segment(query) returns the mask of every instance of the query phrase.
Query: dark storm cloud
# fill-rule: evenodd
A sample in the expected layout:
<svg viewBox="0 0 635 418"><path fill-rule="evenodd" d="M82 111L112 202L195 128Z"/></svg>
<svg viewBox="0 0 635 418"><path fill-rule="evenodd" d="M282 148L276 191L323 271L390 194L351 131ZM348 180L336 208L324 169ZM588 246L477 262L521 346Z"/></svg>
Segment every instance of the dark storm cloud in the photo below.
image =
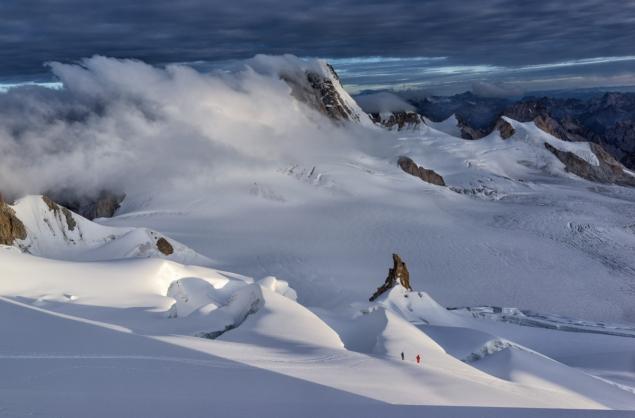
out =
<svg viewBox="0 0 635 418"><path fill-rule="evenodd" d="M446 65L481 65L514 67L596 57L635 55L635 2L630 0L560 0L527 2L515 0L398 0L386 1L328 0L250 0L246 1L164 0L141 1L121 0L2 0L0 4L0 77L19 76L43 71L41 66L44 61L71 61L96 54L118 57L134 57L153 63L241 58L260 53L290 53L302 56L342 57L446 57Z"/></svg>

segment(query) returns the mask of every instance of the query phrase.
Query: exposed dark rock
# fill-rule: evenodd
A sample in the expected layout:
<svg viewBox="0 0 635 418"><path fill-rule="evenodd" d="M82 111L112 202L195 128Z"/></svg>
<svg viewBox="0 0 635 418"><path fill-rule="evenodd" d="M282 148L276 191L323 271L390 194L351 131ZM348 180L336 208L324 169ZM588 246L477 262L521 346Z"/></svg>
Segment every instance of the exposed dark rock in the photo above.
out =
<svg viewBox="0 0 635 418"><path fill-rule="evenodd" d="M624 167L609 154L598 144L590 143L591 150L595 154L599 161L599 166L593 165L571 152L559 150L546 142L545 147L557 157L565 166L565 170L585 179L596 182L603 183L618 184L618 185L635 187L635 177L624 172Z"/></svg>
<svg viewBox="0 0 635 418"><path fill-rule="evenodd" d="M397 128L398 131L404 129L414 129L422 124L425 124L422 117L415 112L409 111L398 111L396 112L392 112L387 118L378 113L373 113L369 114L373 122L389 129Z"/></svg>
<svg viewBox="0 0 635 418"><path fill-rule="evenodd" d="M499 131L499 133L502 139L507 139L514 135L515 131L511 124L503 119L504 118L499 118L496 124L494 129Z"/></svg>
<svg viewBox="0 0 635 418"><path fill-rule="evenodd" d="M112 217L120 206L125 197L125 194L115 194L108 192L102 192L93 204L89 204L83 211L86 217L89 219L104 217Z"/></svg>
<svg viewBox="0 0 635 418"><path fill-rule="evenodd" d="M162 237L157 240L156 245L158 250L165 255L169 255L173 254L174 251L173 246L164 238Z"/></svg>
<svg viewBox="0 0 635 418"><path fill-rule="evenodd" d="M61 216L63 216L66 222L67 226L70 231L74 230L76 226L76 222L72 215L71 211L70 211L65 207L59 205L47 196L45 194L42 198L47 205L51 211L53 211L55 216L61 220Z"/></svg>
<svg viewBox="0 0 635 418"><path fill-rule="evenodd" d="M419 100L408 100L416 109L418 113L435 121L445 120L454 113L459 123L463 137L467 139L477 139L487 135L495 129L501 115L522 122L535 122L540 129L560 139L570 141L586 141L599 144L616 159L628 168L635 169L635 93L613 93L580 95L576 98L568 97L526 97L520 100L485 98L468 93L446 97L434 96Z"/></svg>
<svg viewBox="0 0 635 418"><path fill-rule="evenodd" d="M370 298L369 301L375 301L378 297L398 284L409 290L412 290L409 280L409 273L405 263L398 254L394 253L392 256L393 260L393 267L389 269L388 275L385 281L374 293Z"/></svg>
<svg viewBox="0 0 635 418"><path fill-rule="evenodd" d="M486 132L491 132L498 118L511 101L506 99L498 98L481 97L469 92L450 96L431 96L420 99L407 98L408 102L415 107L416 112L426 117L435 122L442 122L454 114L458 120L463 120L465 125L470 127L477 131Z"/></svg>
<svg viewBox="0 0 635 418"><path fill-rule="evenodd" d="M2 197L0 194L0 245L13 245L16 240L23 240L27 238L26 228L20 219L16 216L15 211L4 202Z"/></svg>
<svg viewBox="0 0 635 418"><path fill-rule="evenodd" d="M341 83L339 77L331 65L326 64L331 77L326 77L316 72L310 71L306 72L306 80L308 83L300 81L293 77L282 75L281 77L291 88L291 92L294 97L316 109L327 116L331 119L337 121L343 121L348 120L359 121L359 115L350 108L337 90L335 82L341 87Z"/></svg>
<svg viewBox="0 0 635 418"><path fill-rule="evenodd" d="M95 196L89 196L85 195L79 196L76 193L66 190L59 192L52 192L48 194L52 200L78 214L86 218L91 220L102 217L113 217L126 195L122 193L120 194L107 191L102 191Z"/></svg>
<svg viewBox="0 0 635 418"><path fill-rule="evenodd" d="M417 165L413 160L405 156L401 156L398 160L398 164L402 170L411 175L417 177L426 182L437 185L442 186L446 186L445 182L442 176L432 170L426 169L422 167Z"/></svg>
<svg viewBox="0 0 635 418"><path fill-rule="evenodd" d="M477 128L470 125L462 116L456 115L457 125L460 130L462 139L475 140L480 139L487 135L491 130L487 129Z"/></svg>

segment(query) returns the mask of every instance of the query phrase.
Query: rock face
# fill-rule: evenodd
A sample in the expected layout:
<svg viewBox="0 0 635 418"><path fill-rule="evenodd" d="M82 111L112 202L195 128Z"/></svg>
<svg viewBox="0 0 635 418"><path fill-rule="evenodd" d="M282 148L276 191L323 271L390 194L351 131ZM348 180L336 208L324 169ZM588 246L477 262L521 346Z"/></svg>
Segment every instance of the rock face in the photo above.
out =
<svg viewBox="0 0 635 418"><path fill-rule="evenodd" d="M117 194L109 191L102 191L94 197L86 196L79 196L75 193L64 190L65 191L49 194L51 200L56 202L62 206L86 218L91 220L102 217L113 217L126 195L122 193Z"/></svg>
<svg viewBox="0 0 635 418"><path fill-rule="evenodd" d="M312 71L306 71L306 80L298 80L294 77L281 75L281 79L285 81L291 88L291 94L297 99L309 105L330 118L335 121L360 121L360 113L354 108L354 102L349 96L350 102L346 100L347 93L344 92L339 77L331 65L326 64L325 75Z"/></svg>
<svg viewBox="0 0 635 418"><path fill-rule="evenodd" d="M398 160L398 164L403 171L413 176L417 177L426 182L436 185L442 186L446 186L445 182L442 176L432 170L426 169L417 165L413 160L405 156L401 156Z"/></svg>
<svg viewBox="0 0 635 418"><path fill-rule="evenodd" d="M389 269L388 275L385 281L375 292L369 299L371 302L377 299L378 297L398 284L409 290L412 290L409 280L409 273L405 263L398 254L394 253L392 256L393 260L393 267Z"/></svg>
<svg viewBox="0 0 635 418"><path fill-rule="evenodd" d="M0 194L0 245L13 245L16 240L24 240L28 236L24 225L15 215L15 211L4 202Z"/></svg>
<svg viewBox="0 0 635 418"><path fill-rule="evenodd" d="M48 207L54 214L57 218L61 219L62 215L64 217L67 226L70 231L74 230L76 226L76 222L72 215L71 211L69 211L66 207L60 206L57 204L47 196L43 196L42 199L46 203Z"/></svg>
<svg viewBox="0 0 635 418"><path fill-rule="evenodd" d="M545 147L557 157L565 166L565 170L585 179L596 182L615 184L626 186L635 187L635 177L630 175L624 171L624 167L609 154L598 144L589 143L592 151L597 157L599 162L598 166L593 165L571 152L559 150L545 142Z"/></svg>
<svg viewBox="0 0 635 418"><path fill-rule="evenodd" d="M397 112L391 112L390 114L370 113L369 116L374 123L391 130L395 129L399 131L406 129L415 129L425 123L422 117L415 112L409 111L399 111Z"/></svg>
<svg viewBox="0 0 635 418"><path fill-rule="evenodd" d="M510 123L509 123L501 117L498 118L493 126L489 126L479 128L477 127L471 126L467 120L460 116L456 116L462 139L473 140L481 139L494 131L498 131L502 139L508 139L516 132Z"/></svg>
<svg viewBox="0 0 635 418"><path fill-rule="evenodd" d="M583 129L578 126L572 115L566 114L570 101L563 102L551 100L547 98L543 98L538 100L533 100L529 99L512 105L504 111L505 115L515 120L522 122L534 122L537 127L555 137L567 141L588 141L582 133ZM559 113L563 113L561 117L552 116Z"/></svg>
<svg viewBox="0 0 635 418"><path fill-rule="evenodd" d="M510 103L508 99L481 97L469 92L464 93L451 96L431 96L420 99L406 98L409 103L414 106L417 112L435 122L441 122L453 115L466 126L468 126L474 130L481 133L481 137L491 132L498 118Z"/></svg>
<svg viewBox="0 0 635 418"><path fill-rule="evenodd" d="M456 115L457 125L460 130L462 138L468 140L474 140L482 138L488 134L488 129L478 128L470 125L468 121L465 120L462 116Z"/></svg>
<svg viewBox="0 0 635 418"><path fill-rule="evenodd" d="M156 245L158 250L165 255L169 255L173 254L174 250L173 246L164 238L162 237L157 240Z"/></svg>
<svg viewBox="0 0 635 418"><path fill-rule="evenodd" d="M502 139L508 139L512 136L514 135L515 131L511 124L502 118L499 118L496 124L494 129L499 131L499 133Z"/></svg>
<svg viewBox="0 0 635 418"><path fill-rule="evenodd" d="M635 169L635 93L612 92L601 94L588 94L573 98L539 97L526 97L519 100L480 97L470 93L465 93L447 97L434 96L423 99L408 100L420 114L436 122L442 121L454 114L459 122L463 138L468 139L478 139L497 129L498 121L502 115L521 122L535 122L540 129L560 139L570 141L586 141L599 144L618 161L628 168Z"/></svg>

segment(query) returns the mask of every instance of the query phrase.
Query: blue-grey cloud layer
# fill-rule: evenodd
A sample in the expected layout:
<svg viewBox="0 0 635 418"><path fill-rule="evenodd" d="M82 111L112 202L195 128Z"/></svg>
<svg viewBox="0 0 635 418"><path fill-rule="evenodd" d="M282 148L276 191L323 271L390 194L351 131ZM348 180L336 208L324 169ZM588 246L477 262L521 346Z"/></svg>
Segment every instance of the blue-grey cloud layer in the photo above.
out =
<svg viewBox="0 0 635 418"><path fill-rule="evenodd" d="M508 0L394 0L390 1L324 0L236 0L232 1L200 0L105 1L83 0L2 0L0 4L0 78L42 72L42 63L49 60L70 61L95 54L119 57L134 57L153 63L239 58L261 53L291 53L302 56L342 57L446 57L444 67L468 66L516 67L601 57L617 57L635 55L635 0L528 1Z"/></svg>

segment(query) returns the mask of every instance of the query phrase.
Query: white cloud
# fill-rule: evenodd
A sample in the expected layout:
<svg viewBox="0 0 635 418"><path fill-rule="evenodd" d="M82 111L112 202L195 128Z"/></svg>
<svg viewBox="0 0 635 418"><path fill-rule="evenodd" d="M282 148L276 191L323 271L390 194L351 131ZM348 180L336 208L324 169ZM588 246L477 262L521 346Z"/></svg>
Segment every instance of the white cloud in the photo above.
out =
<svg viewBox="0 0 635 418"><path fill-rule="evenodd" d="M342 147L353 138L346 130L336 129L325 117L294 99L287 84L274 75L275 65L292 65L296 57L286 57L281 61L262 57L250 63L259 69L246 68L231 74L202 74L186 66L172 65L162 69L134 60L121 60L96 56L75 65L51 63L50 67L64 87L56 90L33 86L12 89L0 94L0 148L0 190L11 196L69 188L82 193L94 193L103 188L130 193L150 191L158 192L168 183L212 182L221 173L226 177L254 168L296 160L310 154L315 147Z"/></svg>

